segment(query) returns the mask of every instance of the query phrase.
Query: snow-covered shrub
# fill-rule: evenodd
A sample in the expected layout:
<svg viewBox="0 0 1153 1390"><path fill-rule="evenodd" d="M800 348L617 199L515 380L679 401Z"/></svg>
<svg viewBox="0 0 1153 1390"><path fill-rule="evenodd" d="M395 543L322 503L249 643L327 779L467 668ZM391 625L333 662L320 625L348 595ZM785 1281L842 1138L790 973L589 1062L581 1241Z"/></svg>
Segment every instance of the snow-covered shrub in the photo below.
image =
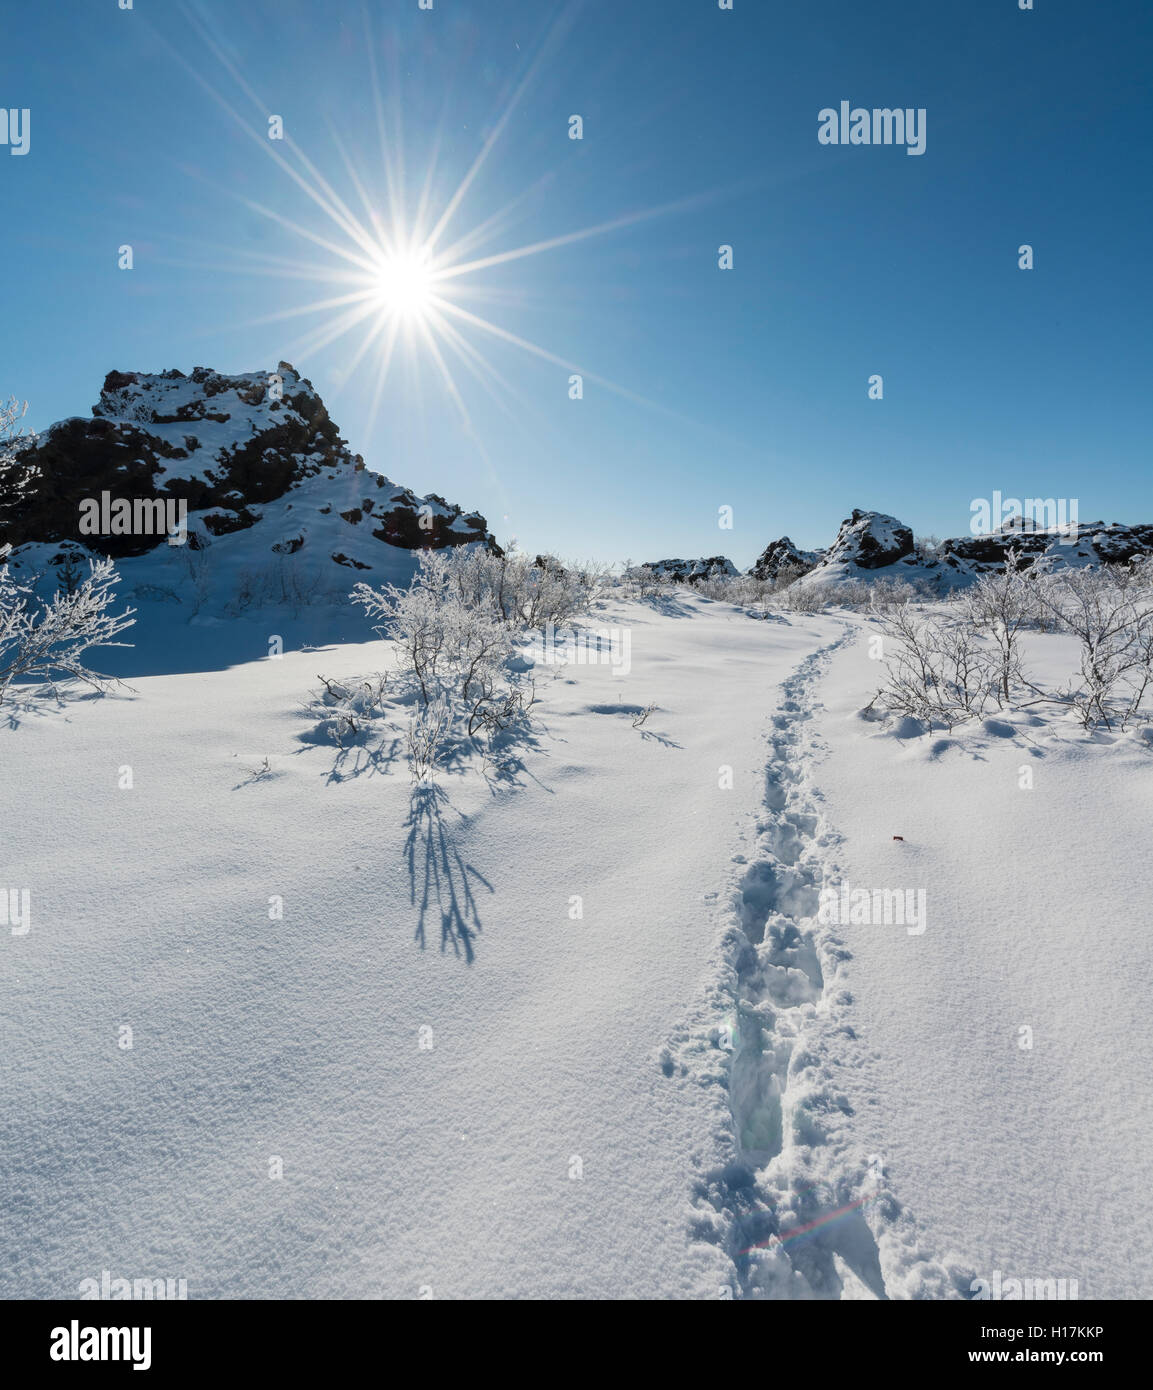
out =
<svg viewBox="0 0 1153 1390"><path fill-rule="evenodd" d="M232 596L228 605L228 613L233 614L240 614L253 606L259 600L260 586L254 571L247 566L238 572L234 582Z"/></svg>
<svg viewBox="0 0 1153 1390"><path fill-rule="evenodd" d="M497 556L477 547L463 547L451 550L432 552L464 606L480 611L487 610L502 622L536 629L551 623L559 625L588 610L602 571L600 567L565 565L552 556L539 556L533 559L514 549Z"/></svg>
<svg viewBox="0 0 1153 1390"><path fill-rule="evenodd" d="M758 605L773 592L773 586L769 581L757 579L748 575L737 575L733 576L713 575L693 583L692 590L708 598L748 608Z"/></svg>
<svg viewBox="0 0 1153 1390"><path fill-rule="evenodd" d="M787 611L800 614L820 613L832 599L829 592L818 586L808 586L791 583L779 594L778 605Z"/></svg>
<svg viewBox="0 0 1153 1390"><path fill-rule="evenodd" d="M118 682L89 669L82 658L93 647L131 645L113 640L134 623L133 608L115 616L110 611L118 576L112 561L104 557L89 562L89 575L79 580L72 592L57 591L47 602L36 599L33 586L17 583L9 569L10 545L0 546L0 702L13 679L42 678L56 690L56 679L75 679L103 691Z"/></svg>
<svg viewBox="0 0 1153 1390"><path fill-rule="evenodd" d="M10 463L18 451L31 441L33 432L20 428L19 422L27 412L28 406L27 401L21 403L14 396L5 401L0 401L0 466Z"/></svg>
<svg viewBox="0 0 1153 1390"><path fill-rule="evenodd" d="M28 489L31 481L28 468L17 464L16 455L33 441L32 432L22 429L19 424L27 410L27 402L20 403L14 396L5 401L0 401L0 495L9 505L18 502Z"/></svg>
<svg viewBox="0 0 1153 1390"><path fill-rule="evenodd" d="M260 609L268 606L289 608L294 615L314 604L336 603L348 597L342 582L339 586L326 585L322 573L293 554L276 552L269 555L262 564L240 568L230 582L230 595L223 610L230 616L237 616L251 609ZM211 556L211 538L198 532L200 549L186 550L183 562L193 587L195 611L206 601L215 578Z"/></svg>
<svg viewBox="0 0 1153 1390"><path fill-rule="evenodd" d="M672 581L660 575L649 565L634 566L626 560L621 585L625 597L640 599L648 598L672 586Z"/></svg>
<svg viewBox="0 0 1153 1390"><path fill-rule="evenodd" d="M797 565L782 565L777 572L776 578L772 581L774 590L779 592L788 589L806 574L810 572L809 568Z"/></svg>
<svg viewBox="0 0 1153 1390"><path fill-rule="evenodd" d="M845 581L827 591L826 598L828 603L861 611L889 611L910 603L929 603L939 598L931 585L922 579L899 576L882 578L871 581L860 579Z"/></svg>
<svg viewBox="0 0 1153 1390"><path fill-rule="evenodd" d="M1075 711L1085 728L1124 729L1148 712L1153 688L1153 573L1144 566L1064 568L1048 574L1023 570L1019 554L1010 554L1001 572L982 575L957 601L930 615L907 603L894 607L875 604L870 612L896 647L886 664L888 680L877 695L891 711L949 727L985 713L994 703L998 709L1049 702ZM1022 634L1038 625L1067 632L1079 639L1080 657L1078 674L1061 689L1043 689L1022 669Z"/></svg>
<svg viewBox="0 0 1153 1390"><path fill-rule="evenodd" d="M1085 727L1125 728L1147 710L1147 698L1153 691L1153 597L1144 566L1127 569L1105 565L1100 568L1065 568L1043 578L1037 587L1038 600L1064 630L1076 636L1080 645L1079 681L1054 697L1074 707Z"/></svg>
<svg viewBox="0 0 1153 1390"><path fill-rule="evenodd" d="M320 591L320 577L316 572L305 570L292 554L279 553L275 557L268 572L268 590L272 603L289 605L294 614L325 597Z"/></svg>
<svg viewBox="0 0 1153 1390"><path fill-rule="evenodd" d="M886 660L887 680L877 695L891 712L913 717L929 726L942 723L947 729L982 714L997 697L995 664L991 662L971 622L966 617L926 616L907 603L893 609L875 609L873 615L896 648Z"/></svg>
<svg viewBox="0 0 1153 1390"><path fill-rule="evenodd" d="M364 582L355 586L351 597L372 616L383 620L374 630L397 641L402 661L402 670L413 677L425 707L445 696L469 702L491 695L505 662L513 653L515 629L509 621L498 617L492 594L461 588L462 569L447 562L444 552L424 552L411 586L406 589L390 584L376 590Z"/></svg>
<svg viewBox="0 0 1153 1390"><path fill-rule="evenodd" d="M405 742L405 749L413 782L420 782L434 775L443 743L453 723L453 712L447 699L442 696L416 710L410 719Z"/></svg>
<svg viewBox="0 0 1153 1390"><path fill-rule="evenodd" d="M63 592L70 595L76 591L82 579L83 573L80 556L76 549L70 547L64 551L62 557L56 567L58 585Z"/></svg>
<svg viewBox="0 0 1153 1390"><path fill-rule="evenodd" d="M1020 555L1011 551L1000 573L982 574L962 598L961 621L988 640L996 651L991 663L1002 704L1009 705L1011 698L1011 685L1024 679L1021 670L1020 639L1022 632L1032 625L1037 599L1037 585L1029 581L1021 569Z"/></svg>
<svg viewBox="0 0 1153 1390"><path fill-rule="evenodd" d="M823 599L824 603L857 610L864 610L874 607L885 608L884 595L877 592L877 587L859 579L839 582L835 587L825 592Z"/></svg>
<svg viewBox="0 0 1153 1390"><path fill-rule="evenodd" d="M192 594L192 614L196 615L207 600L211 581L209 553L212 541L205 531L190 530L185 545L179 549L180 562Z"/></svg>
<svg viewBox="0 0 1153 1390"><path fill-rule="evenodd" d="M423 553L410 588L389 585L377 589L360 582L351 597L379 622L374 630L396 642L399 659L397 682L402 694L407 684L420 704L410 723L407 744L410 764L418 780L435 766L440 750L455 741L487 734L490 753L495 737L520 720L528 706L508 665L527 615L537 615L541 610L533 605L539 591L545 593L545 612L569 611L559 606L571 602L538 588L539 581L519 568L476 563L474 558L433 551Z"/></svg>
<svg viewBox="0 0 1153 1390"><path fill-rule="evenodd" d="M313 711L323 716L318 730L333 740L341 750L357 740L373 722L386 714L387 698L387 679L382 676L352 679L342 681L326 677L322 674L317 676L324 688L314 694L311 706Z"/></svg>

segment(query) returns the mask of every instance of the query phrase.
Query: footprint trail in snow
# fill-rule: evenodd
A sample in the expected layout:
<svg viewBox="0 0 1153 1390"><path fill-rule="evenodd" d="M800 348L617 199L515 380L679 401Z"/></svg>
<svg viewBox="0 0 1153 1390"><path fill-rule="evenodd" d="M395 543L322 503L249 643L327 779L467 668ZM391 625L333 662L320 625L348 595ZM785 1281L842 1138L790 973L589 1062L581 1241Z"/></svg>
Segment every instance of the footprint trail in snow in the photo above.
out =
<svg viewBox="0 0 1153 1390"><path fill-rule="evenodd" d="M825 821L813 773L823 752L812 723L821 706L815 692L832 655L859 635L853 625L806 659L781 686L782 701L772 721L763 806L753 829L754 857L733 856L745 869L734 886L711 982L699 1015L675 1035L662 1054L662 1069L712 1089L716 1111L711 1144L693 1184L690 1239L718 1246L732 1263L731 1279L716 1295L748 1299L957 1297L961 1270L952 1274L917 1247L916 1226L889 1189L882 1155L863 1152L853 1133L852 1080L869 1055L849 1021L853 999L842 979L851 956L838 932L817 920L820 889L837 883L837 834Z"/></svg>

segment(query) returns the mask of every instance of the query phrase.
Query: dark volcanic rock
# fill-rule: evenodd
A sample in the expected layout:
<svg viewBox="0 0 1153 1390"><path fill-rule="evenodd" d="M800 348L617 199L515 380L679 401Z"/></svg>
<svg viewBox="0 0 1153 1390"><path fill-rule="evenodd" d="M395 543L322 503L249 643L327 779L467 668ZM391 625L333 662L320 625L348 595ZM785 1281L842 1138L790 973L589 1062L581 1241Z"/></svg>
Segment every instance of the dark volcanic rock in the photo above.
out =
<svg viewBox="0 0 1153 1390"><path fill-rule="evenodd" d="M696 583L706 579L720 577L735 577L738 573L737 569L727 557L715 556L688 560L670 559L650 563L642 567L650 570L659 577L677 583Z"/></svg>
<svg viewBox="0 0 1153 1390"><path fill-rule="evenodd" d="M823 566L841 562L853 564L865 570L877 569L893 564L914 552L914 541L912 529L890 516L878 512L854 509L850 518L842 522L837 536L822 561Z"/></svg>
<svg viewBox="0 0 1153 1390"><path fill-rule="evenodd" d="M833 545L825 552L799 552L786 537L770 545L750 572L758 578L775 578L783 567L811 558L805 583L832 583L863 578L862 571L889 571L882 578L922 579L939 592L965 585L981 574L1001 570L1012 552L1019 556L1022 569L1053 570L1069 565L1123 564L1140 557L1153 556L1153 525L1088 522L1067 531L1056 528L1037 530L1019 521L995 532L947 539L928 550L915 547L911 529L889 515L857 509L841 526Z"/></svg>
<svg viewBox="0 0 1153 1390"><path fill-rule="evenodd" d="M813 568L823 552L800 551L787 536L770 543L755 563L749 572L755 578L763 580L776 580L783 571L807 572Z"/></svg>
<svg viewBox="0 0 1153 1390"><path fill-rule="evenodd" d="M1153 524L1128 525L1095 521L1078 525L1075 533L1066 534L1057 529L1036 531L1017 526L989 534L948 539L942 542L937 552L942 561L954 569L967 569L975 573L1001 569L1012 551L1020 555L1022 568L1052 569L1068 563L1123 564L1135 558L1153 554Z"/></svg>
<svg viewBox="0 0 1153 1390"><path fill-rule="evenodd" d="M365 468L364 460L350 451L313 386L284 361L274 372L228 376L200 366L187 376L176 369L156 374L110 371L91 418L73 417L49 427L0 472L0 544L79 542L116 558L142 554L165 542L164 534L86 535L79 531L81 503L88 499L171 499L185 504L191 520L212 536L223 536L259 525L264 507L317 478L332 481L332 499L342 503L353 491L363 511L372 511L372 537L405 549L436 548L478 541L496 549L482 515L464 512L435 494L422 498ZM270 549L278 553L296 549L305 541L282 535L270 538ZM344 510L347 521L361 521L361 510ZM375 483L376 498L363 498Z"/></svg>

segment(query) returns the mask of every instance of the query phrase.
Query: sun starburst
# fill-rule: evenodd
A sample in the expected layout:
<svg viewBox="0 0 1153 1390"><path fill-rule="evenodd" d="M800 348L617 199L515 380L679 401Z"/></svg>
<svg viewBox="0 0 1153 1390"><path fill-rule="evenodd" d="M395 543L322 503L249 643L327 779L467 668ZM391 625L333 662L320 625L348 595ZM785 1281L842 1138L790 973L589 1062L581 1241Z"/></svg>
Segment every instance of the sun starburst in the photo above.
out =
<svg viewBox="0 0 1153 1390"><path fill-rule="evenodd" d="M331 226L319 231L251 198L221 188L248 208L328 257L301 260L232 250L233 264L212 268L321 283L336 293L250 320L243 327L312 317L314 324L288 351L293 360L305 360L352 334L360 335L339 373L345 383L367 363L376 366L367 428L374 429L384 389L398 356L426 359L434 369L470 436L485 456L456 376L463 371L503 410L531 411L531 405L498 370L476 339L505 344L628 399L679 419L683 417L473 311L478 304L507 302L510 292L478 281L485 271L624 229L673 211L698 206L719 196L716 192L687 198L518 246L499 248L517 208L537 187L527 190L443 247L449 228L462 220L469 193L525 92L571 22L572 7L562 10L463 178L438 211L432 206L436 155L426 168L419 199L410 207L402 117L398 99L387 114L375 56L378 46L367 9L364 14L366 56L383 177L380 195L371 192L377 181L358 166L334 128L332 140L360 210L359 214L289 134L277 143L267 139L267 106L193 12L188 17L225 72L260 115L252 123L181 54L172 54L295 186L305 193ZM391 73L388 87L394 94L401 89L398 73Z"/></svg>

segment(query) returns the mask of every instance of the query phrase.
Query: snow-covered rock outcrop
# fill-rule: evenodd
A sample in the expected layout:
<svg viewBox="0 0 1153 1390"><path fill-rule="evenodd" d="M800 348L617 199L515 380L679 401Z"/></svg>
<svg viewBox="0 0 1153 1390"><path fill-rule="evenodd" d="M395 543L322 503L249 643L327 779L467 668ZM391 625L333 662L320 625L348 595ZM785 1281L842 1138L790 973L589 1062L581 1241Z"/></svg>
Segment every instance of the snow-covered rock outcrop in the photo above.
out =
<svg viewBox="0 0 1153 1390"><path fill-rule="evenodd" d="M435 494L419 497L366 466L341 437L316 389L287 362L274 371L228 376L200 366L187 375L174 369L160 373L111 372L91 416L66 419L43 431L0 475L0 542L15 546L77 544L119 558L144 555L166 542L166 534L134 526L96 535L80 526L85 502L103 497L143 504L161 502L186 509L189 546L193 549L246 532L244 549L255 555L309 554L359 571L389 564L382 546L416 550L479 542L496 547L483 516L466 512Z"/></svg>
<svg viewBox="0 0 1153 1390"><path fill-rule="evenodd" d="M1045 571L1068 566L1078 567L1107 563L1124 563L1138 556L1153 554L1153 524L1128 525L1112 522L1093 521L1077 525L1075 534L1057 529L1031 530L1018 526L1005 528L991 534L956 538L943 541L935 554L942 566L958 574L977 574L1001 568L1010 550L1019 551L1024 567Z"/></svg>
<svg viewBox="0 0 1153 1390"><path fill-rule="evenodd" d="M785 536L769 544L749 572L756 579L775 581L783 571L807 571L812 569L824 555L824 551L804 551L795 546L789 537Z"/></svg>
<svg viewBox="0 0 1153 1390"><path fill-rule="evenodd" d="M1066 567L1079 567L1126 562L1138 556L1153 555L1153 525L1088 522L1069 529L1033 529L1022 524L1008 525L993 532L946 539L932 549L914 545L912 529L888 514L857 509L840 526L837 537L826 553L817 552L800 581L805 586L828 586L846 582L900 579L924 581L939 592L966 586L981 574L1001 569L1011 551L1020 554L1023 568L1043 572ZM798 551L786 538L769 546L750 573L760 578L775 578L780 569L812 554Z"/></svg>
<svg viewBox="0 0 1153 1390"><path fill-rule="evenodd" d="M889 566L913 554L914 542L912 530L892 516L877 512L854 509L850 517L842 522L837 535L822 561L823 566L844 565L847 569L876 570Z"/></svg>
<svg viewBox="0 0 1153 1390"><path fill-rule="evenodd" d="M664 580L683 583L696 583L706 579L735 577L740 573L733 563L725 556L716 556L691 559L668 559L649 563L643 566Z"/></svg>

